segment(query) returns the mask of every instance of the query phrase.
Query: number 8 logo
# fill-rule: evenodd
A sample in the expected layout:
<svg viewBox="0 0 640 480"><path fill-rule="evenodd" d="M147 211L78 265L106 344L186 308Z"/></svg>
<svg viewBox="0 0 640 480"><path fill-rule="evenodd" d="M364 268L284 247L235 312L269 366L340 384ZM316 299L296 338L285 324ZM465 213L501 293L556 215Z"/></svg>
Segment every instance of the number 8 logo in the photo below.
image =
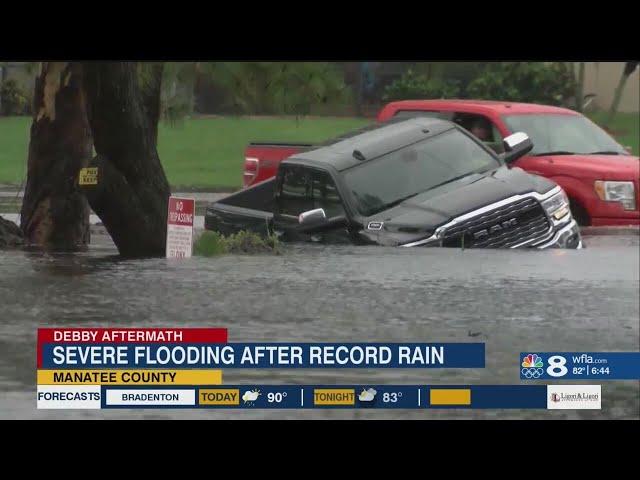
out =
<svg viewBox="0 0 640 480"><path fill-rule="evenodd" d="M568 370L565 366L567 361L565 357L558 355L553 355L548 360L549 366L546 371L549 376L556 377L561 377L567 374Z"/></svg>

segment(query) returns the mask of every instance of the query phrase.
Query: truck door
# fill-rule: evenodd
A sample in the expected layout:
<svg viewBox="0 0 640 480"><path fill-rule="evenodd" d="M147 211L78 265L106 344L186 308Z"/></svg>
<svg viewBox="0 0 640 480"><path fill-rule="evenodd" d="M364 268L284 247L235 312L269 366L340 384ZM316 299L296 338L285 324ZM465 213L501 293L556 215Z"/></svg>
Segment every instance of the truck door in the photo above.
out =
<svg viewBox="0 0 640 480"><path fill-rule="evenodd" d="M327 219L346 216L344 205L334 181L329 173L325 171L304 166L292 165L286 165L281 168L278 179L274 216L274 224L275 228L285 234L289 240L296 240L336 242L342 243L349 240L348 230L344 227L314 235L300 234L299 229L298 216L304 212L320 208L324 209Z"/></svg>

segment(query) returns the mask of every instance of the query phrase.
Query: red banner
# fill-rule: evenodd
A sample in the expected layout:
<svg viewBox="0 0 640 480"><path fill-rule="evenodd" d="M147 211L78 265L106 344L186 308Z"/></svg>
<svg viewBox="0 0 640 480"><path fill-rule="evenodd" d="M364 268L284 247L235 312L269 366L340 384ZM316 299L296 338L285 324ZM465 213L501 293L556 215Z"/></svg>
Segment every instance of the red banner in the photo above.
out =
<svg viewBox="0 0 640 480"><path fill-rule="evenodd" d="M226 343L228 339L227 328L102 328L39 328L37 334L37 361L38 369L41 365L41 346L46 343L143 343L147 344L160 343Z"/></svg>

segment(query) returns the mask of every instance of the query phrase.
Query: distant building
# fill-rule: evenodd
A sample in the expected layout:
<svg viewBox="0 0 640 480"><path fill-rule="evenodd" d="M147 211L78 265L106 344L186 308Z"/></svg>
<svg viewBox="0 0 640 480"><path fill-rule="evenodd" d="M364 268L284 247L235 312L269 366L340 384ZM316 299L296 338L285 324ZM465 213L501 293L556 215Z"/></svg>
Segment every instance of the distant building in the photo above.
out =
<svg viewBox="0 0 640 480"><path fill-rule="evenodd" d="M592 93L596 95L594 102L599 109L608 109L611 105L615 90L620 80L625 64L625 62L585 62L585 76L584 93L588 95ZM624 89L618 112L640 112L640 69L637 68L629 78Z"/></svg>

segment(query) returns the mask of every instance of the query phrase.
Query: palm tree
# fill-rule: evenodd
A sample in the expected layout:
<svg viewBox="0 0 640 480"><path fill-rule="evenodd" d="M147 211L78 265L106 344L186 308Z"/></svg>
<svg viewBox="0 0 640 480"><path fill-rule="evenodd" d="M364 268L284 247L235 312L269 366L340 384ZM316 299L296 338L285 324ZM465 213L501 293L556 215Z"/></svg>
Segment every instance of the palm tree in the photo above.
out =
<svg viewBox="0 0 640 480"><path fill-rule="evenodd" d="M631 62L626 62L622 75L616 88L614 92L614 96L607 118L605 122L605 126L609 126L618 110L624 88L628 79L638 66L640 62L636 61Z"/></svg>
<svg viewBox="0 0 640 480"><path fill-rule="evenodd" d="M0 89L4 83L6 79L7 73L7 63L9 62L0 62ZM2 95L0 93L0 115L2 115L3 109L2 105L3 101Z"/></svg>

